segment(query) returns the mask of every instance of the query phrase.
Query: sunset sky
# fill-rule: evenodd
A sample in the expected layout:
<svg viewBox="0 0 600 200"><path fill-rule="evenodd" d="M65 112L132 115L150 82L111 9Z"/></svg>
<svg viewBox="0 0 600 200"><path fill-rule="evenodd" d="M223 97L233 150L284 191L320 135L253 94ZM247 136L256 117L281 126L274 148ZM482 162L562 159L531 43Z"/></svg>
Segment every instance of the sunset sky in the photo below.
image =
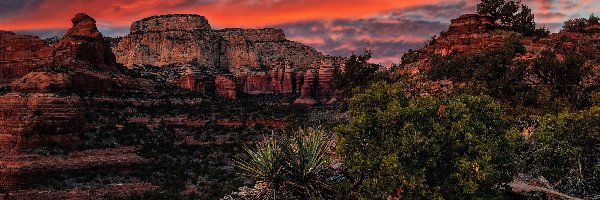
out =
<svg viewBox="0 0 600 200"><path fill-rule="evenodd" d="M327 54L344 56L367 49L373 49L374 61L386 64L398 61L403 52L410 48L418 48L430 37L446 29L450 19L455 18L465 13L473 13L478 0L265 0L261 1L257 0L0 0L0 30L10 30L18 33L38 35L43 38L62 35L70 25L70 20L76 13L84 12L95 18L98 22L99 28L104 35L113 37L126 35L132 22L152 15L182 13L191 13L206 16L214 29L233 27L255 28L266 27L275 27L284 29L288 39L299 41ZM600 14L600 0L522 0L532 8L539 26L545 26L556 32L565 20L577 17L586 17L593 13Z"/></svg>

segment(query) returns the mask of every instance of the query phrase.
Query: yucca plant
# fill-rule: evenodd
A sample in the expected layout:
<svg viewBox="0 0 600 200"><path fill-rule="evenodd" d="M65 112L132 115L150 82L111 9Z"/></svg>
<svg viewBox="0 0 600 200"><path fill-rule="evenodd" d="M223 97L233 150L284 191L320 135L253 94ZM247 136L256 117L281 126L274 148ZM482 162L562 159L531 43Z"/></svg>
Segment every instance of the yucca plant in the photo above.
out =
<svg viewBox="0 0 600 200"><path fill-rule="evenodd" d="M284 172L289 181L289 185L294 192L304 196L323 199L323 195L331 190L328 184L323 179L324 174L329 168L326 147L327 149L327 144L325 136L323 132L315 129L309 129L305 131L301 129L296 133L295 137L286 141L286 145L282 149L285 163L284 168Z"/></svg>
<svg viewBox="0 0 600 200"><path fill-rule="evenodd" d="M284 139L279 143L272 139L264 144L259 144L256 149L244 148L250 157L249 161L237 160L236 165L240 171L240 174L251 178L256 181L260 186L254 197L261 199L327 199L333 192L326 180L329 169L327 150L328 141L323 132L315 129L308 129L307 131L300 129L293 137Z"/></svg>

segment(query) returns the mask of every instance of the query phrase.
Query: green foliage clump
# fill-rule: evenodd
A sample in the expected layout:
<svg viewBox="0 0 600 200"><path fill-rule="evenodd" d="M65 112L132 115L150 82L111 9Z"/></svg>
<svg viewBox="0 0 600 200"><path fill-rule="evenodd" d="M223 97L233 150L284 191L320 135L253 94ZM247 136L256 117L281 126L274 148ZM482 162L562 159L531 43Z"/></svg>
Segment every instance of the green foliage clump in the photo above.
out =
<svg viewBox="0 0 600 200"><path fill-rule="evenodd" d="M381 66L377 64L370 63L368 62L371 57L371 51L365 51L364 55L358 55L354 54L348 58L345 64L345 67L343 72L338 69L334 70L333 75L333 86L337 89L342 90L346 96L351 96L353 90L358 87L365 87L370 84L375 77L376 72L378 71Z"/></svg>
<svg viewBox="0 0 600 200"><path fill-rule="evenodd" d="M463 96L441 100L430 97L421 97L410 100L404 96L402 86L380 82L366 89L364 93L356 94L349 102L350 113L353 118L349 123L341 125L334 130L339 137L338 151L348 172L352 187L348 198L371 199L385 199L389 197L398 197L404 199L472 199L483 198L487 199L501 196L508 188L507 184L512 180L515 170L513 145L507 134L508 125L503 118L503 114L498 104L488 97L476 96Z"/></svg>
<svg viewBox="0 0 600 200"><path fill-rule="evenodd" d="M571 19L567 21L565 21L563 25L563 29L568 31L579 32L583 31L586 26L587 26L588 22L588 20L583 18L574 18L576 19Z"/></svg>
<svg viewBox="0 0 600 200"><path fill-rule="evenodd" d="M589 16L588 21L591 24L596 24L600 23L600 18L596 16L593 13Z"/></svg>
<svg viewBox="0 0 600 200"><path fill-rule="evenodd" d="M414 63L418 61L420 57L420 55L419 51L415 51L411 49L410 49L406 52L405 52L401 58L401 64L407 64Z"/></svg>
<svg viewBox="0 0 600 200"><path fill-rule="evenodd" d="M244 161L240 160L236 162L236 166L240 169L241 174L251 178L259 183L266 184L259 190L255 197L262 199L317 199L332 198L333 191L329 183L327 183L329 164L327 152L327 139L322 131L311 129L307 131L300 130L295 137L286 139L279 143L272 139L266 143L260 145L255 149L245 148L250 157L250 161Z"/></svg>
<svg viewBox="0 0 600 200"><path fill-rule="evenodd" d="M592 24L598 24L600 19L593 14L592 13L588 19L583 18L579 18L571 19L563 23L563 29L567 31L578 32L583 32L587 26L588 26Z"/></svg>
<svg viewBox="0 0 600 200"><path fill-rule="evenodd" d="M480 53L474 53L441 57L439 56L433 57L433 64L427 74L430 79L437 80L447 79L462 82L469 82L468 86L471 91L468 93L488 95L500 100L504 103L509 103L513 105L518 105L525 101L525 92L530 88L525 81L527 63L513 60L517 55L525 51L524 46L519 42L518 38L509 39L505 46L501 48Z"/></svg>
<svg viewBox="0 0 600 200"><path fill-rule="evenodd" d="M518 1L492 0L482 0L477 6L478 13L488 15L496 18L500 20L500 26L506 29L520 33L526 36L531 36L542 33L541 37L545 31L541 30L536 30L536 24L534 20L534 16L531 9L527 6Z"/></svg>
<svg viewBox="0 0 600 200"><path fill-rule="evenodd" d="M531 157L534 169L551 182L556 183L558 189L569 194L583 197L587 195L600 194L600 107L593 107L593 108L576 112L563 112L557 115L547 115L541 119L539 125L531 137L532 149L532 153Z"/></svg>
<svg viewBox="0 0 600 200"><path fill-rule="evenodd" d="M545 85L551 88L559 95L563 95L564 96L575 91L575 89L584 78L592 72L584 65L585 61L584 59L574 54L568 54L563 61L559 60L555 53L548 50L541 52L541 56L534 60L532 67L533 72L540 81L542 85Z"/></svg>

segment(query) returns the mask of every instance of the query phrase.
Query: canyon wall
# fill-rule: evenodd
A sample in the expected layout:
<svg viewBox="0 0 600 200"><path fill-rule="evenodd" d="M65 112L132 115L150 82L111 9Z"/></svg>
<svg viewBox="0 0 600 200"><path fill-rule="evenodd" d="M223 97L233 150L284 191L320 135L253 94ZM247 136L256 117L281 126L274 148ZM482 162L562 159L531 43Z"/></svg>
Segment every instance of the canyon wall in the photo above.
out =
<svg viewBox="0 0 600 200"><path fill-rule="evenodd" d="M299 94L302 81L297 79L298 75L302 75L310 68L321 68L320 61L329 63L329 67L339 66L343 59L326 56L309 47L293 41L287 40L283 30L270 28L256 29L250 29L230 28L218 30L212 30L206 18L198 15L163 15L146 18L133 23L130 30L130 34L122 38L113 50L116 56L117 62L121 63L130 68L134 68L146 65L165 67L179 66L184 68L185 74L180 74L180 80L172 80L183 88L203 92L208 91L205 86L216 85L216 90L223 91L233 88L221 88L222 79L215 85L215 75L224 74L232 76L231 80L235 83L237 92L249 94L274 94L278 93ZM328 90L325 84L331 77L324 76L327 80L321 82L321 86ZM197 73L200 67L202 72L221 70L215 73ZM327 74L329 69L317 70ZM329 91L314 93L318 95L330 92Z"/></svg>
<svg viewBox="0 0 600 200"><path fill-rule="evenodd" d="M0 191L7 192L32 188L53 177L81 173L99 173L98 167L114 170L112 173L118 174L146 161L136 154L138 147L123 147L80 151L78 147L82 142L80 134L91 127L85 115L88 102L78 94L101 94L112 92L123 94L141 89L150 90L149 84L141 84L144 80L134 80L124 75L116 68L114 55L96 26L96 21L88 15L80 13L71 20L73 25L59 42L52 46L43 43L39 38L30 36L19 36L9 32L0 32L0 38L13 42L1 43L3 50L0 54L2 62L1 75L2 81L8 82L9 92L0 95ZM42 149L52 147L72 152L67 156L36 154L36 149ZM41 192L39 196L30 198L40 198L45 195Z"/></svg>
<svg viewBox="0 0 600 200"><path fill-rule="evenodd" d="M11 82L21 77L31 71L35 66L49 62L52 52L52 48L39 38L34 36L18 35L12 32L6 31L0 31L0 87L8 85Z"/></svg>

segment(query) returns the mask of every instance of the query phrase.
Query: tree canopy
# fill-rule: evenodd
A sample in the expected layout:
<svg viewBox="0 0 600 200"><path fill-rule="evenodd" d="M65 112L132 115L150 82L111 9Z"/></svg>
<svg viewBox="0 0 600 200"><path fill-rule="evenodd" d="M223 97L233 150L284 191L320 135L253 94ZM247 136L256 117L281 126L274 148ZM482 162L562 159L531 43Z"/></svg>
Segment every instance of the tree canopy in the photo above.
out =
<svg viewBox="0 0 600 200"><path fill-rule="evenodd" d="M519 1L491 0L482 0L477 6L477 10L479 14L483 14L491 16L496 18L500 20L500 24L503 28L524 34L526 36L530 36L535 35L538 33L544 33L545 31L536 30L536 25L532 11L529 7L523 4Z"/></svg>
<svg viewBox="0 0 600 200"><path fill-rule="evenodd" d="M380 82L374 84L361 93L354 96L349 103L352 120L347 124L341 125L334 130L339 136L338 151L357 188L354 194L360 199L385 199L391 196L406 199L458 199L489 198L500 196L512 178L515 170L512 160L513 146L507 136L507 124L503 119L503 114L498 104L488 97L476 96L463 96L441 100L430 97L422 97L411 100L404 97L402 86Z"/></svg>

